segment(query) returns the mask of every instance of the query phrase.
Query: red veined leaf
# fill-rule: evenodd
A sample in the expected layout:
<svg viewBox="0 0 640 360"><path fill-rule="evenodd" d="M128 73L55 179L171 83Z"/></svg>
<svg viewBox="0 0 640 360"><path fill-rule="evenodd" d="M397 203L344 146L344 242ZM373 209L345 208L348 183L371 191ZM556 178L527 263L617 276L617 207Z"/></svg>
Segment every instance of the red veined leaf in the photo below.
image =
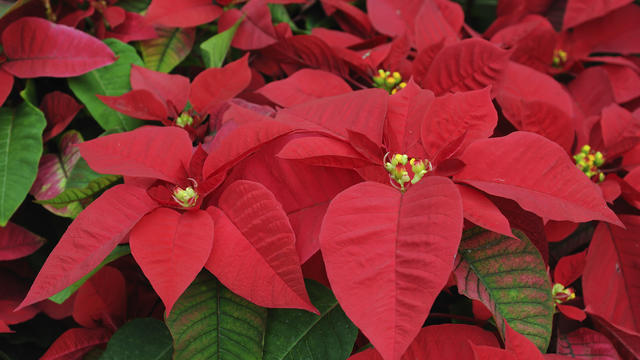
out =
<svg viewBox="0 0 640 360"><path fill-rule="evenodd" d="M592 311L601 316L611 323L636 332L640 332L640 304L637 300L640 296L640 269L637 265L637 260L640 256L640 248L637 241L637 234L640 229L640 217L629 215L619 216L627 228L623 229L602 223L598 225L594 233L588 252L582 280L585 305Z"/></svg>
<svg viewBox="0 0 640 360"><path fill-rule="evenodd" d="M566 221L556 221L550 220L544 225L545 229L544 231L548 242L559 242L563 240L573 233L577 229L578 225L577 223Z"/></svg>
<svg viewBox="0 0 640 360"><path fill-rule="evenodd" d="M131 252L144 273L165 305L167 316L174 304L202 269L211 252L214 234L214 224L209 214L201 210L195 210L180 212L167 208L158 208L143 217L132 229L130 235Z"/></svg>
<svg viewBox="0 0 640 360"><path fill-rule="evenodd" d="M321 248L329 279L336 296L348 317L359 327L385 359L399 359L416 336L428 314L433 301L447 281L451 271L462 228L462 205L458 191L448 178L429 176L415 184L404 194L390 186L372 182L365 182L351 187L337 195L329 206L323 222L320 237Z"/></svg>
<svg viewBox="0 0 640 360"><path fill-rule="evenodd" d="M305 288L299 259L295 249L295 236L283 208L271 192L259 183L240 179L227 187L221 196L219 202L220 210L211 206L208 210L216 224L216 240L206 267L230 290L260 306L269 307L289 307L303 309L318 313L310 301Z"/></svg>
<svg viewBox="0 0 640 360"><path fill-rule="evenodd" d="M602 133L603 142L606 149L604 155L612 159L623 153L632 149L637 144L640 139L640 119L636 119L630 112L616 104L610 104L602 110L602 117L600 122Z"/></svg>
<svg viewBox="0 0 640 360"><path fill-rule="evenodd" d="M457 187L462 199L463 205L463 210L464 218L485 229L508 236L513 236L509 222L500 211L496 205L487 198L479 191L467 186L458 184Z"/></svg>
<svg viewBox="0 0 640 360"><path fill-rule="evenodd" d="M332 16L345 31L351 33L360 34L366 37L374 35L372 25L366 13L355 6L347 2L339 0L322 0L321 2L328 16Z"/></svg>
<svg viewBox="0 0 640 360"><path fill-rule="evenodd" d="M509 237L481 230L473 230L462 239L459 251L459 259L454 273L459 291L470 298L481 301L493 314L497 324L504 324L507 320L511 326L534 342L538 348L546 350L551 334L554 309L551 294L551 285L546 270L546 266L538 251L521 231L513 231L517 236ZM499 329L502 335L506 337L506 328L502 325Z"/></svg>
<svg viewBox="0 0 640 360"><path fill-rule="evenodd" d="M187 104L190 90L190 82L188 78L182 75L168 74L147 69L143 67L132 64L130 76L131 89L136 90L144 89L152 92L159 99L163 102L168 104L170 102L175 106L178 111L183 110Z"/></svg>
<svg viewBox="0 0 640 360"><path fill-rule="evenodd" d="M234 9L226 10L218 21L219 33L230 28L241 18L243 18L232 40L231 45L236 48L243 50L251 50L263 48L275 43L278 37L271 20L271 15L265 0L250 0L243 6L241 10Z"/></svg>
<svg viewBox="0 0 640 360"><path fill-rule="evenodd" d="M441 51L444 46L444 40L442 42L431 45L419 51L414 60L412 66L412 71L411 73L414 79L423 79L425 78L429 68L437 55Z"/></svg>
<svg viewBox="0 0 640 360"><path fill-rule="evenodd" d="M411 157L421 158L425 156L423 147L421 143L420 134L421 125L434 100L434 94L429 90L421 90L411 79L405 88L401 91L392 96L388 97L389 102L386 121L384 123L384 139L390 152L393 153L410 154Z"/></svg>
<svg viewBox="0 0 640 360"><path fill-rule="evenodd" d="M13 87L14 79L12 75L2 69L0 65L0 106L2 106L9 95Z"/></svg>
<svg viewBox="0 0 640 360"><path fill-rule="evenodd" d="M618 351L619 354L626 358L631 359L640 357L640 333L629 330L615 325L609 322L605 319L592 311L591 309L587 308L586 311L589 312L590 318L594 321L597 330L606 335L611 340Z"/></svg>
<svg viewBox="0 0 640 360"><path fill-rule="evenodd" d="M414 31L415 43L417 50L420 51L433 45L441 43L447 44L457 42L458 38L458 34L462 25L462 21L458 22L457 28L454 28L443 15L436 1L427 1L422 3L420 11L416 14ZM456 4L453 11L458 12L463 15L461 6Z"/></svg>
<svg viewBox="0 0 640 360"><path fill-rule="evenodd" d="M611 64L607 65L602 65L603 69L607 72L616 102L620 104L634 99L640 96L640 71L635 64L623 65L614 65Z"/></svg>
<svg viewBox="0 0 640 360"><path fill-rule="evenodd" d="M567 355L577 359L582 359L584 360L596 358L608 360L616 360L620 359L613 345L606 336L598 332L588 328L582 327L568 334L560 333L558 337L557 349L557 353L561 355Z"/></svg>
<svg viewBox="0 0 640 360"><path fill-rule="evenodd" d="M293 139L287 143L277 155L280 159L300 160L309 165L338 167L350 169L362 167L371 163L362 157L363 156L347 143L341 140L321 135L317 136L310 136Z"/></svg>
<svg viewBox="0 0 640 360"><path fill-rule="evenodd" d="M39 360L67 360L78 359L95 347L101 345L106 344L111 336L111 331L103 328L90 329L80 328L72 328L63 333L49 348L45 354Z"/></svg>
<svg viewBox="0 0 640 360"><path fill-rule="evenodd" d="M143 16L137 13L127 11L125 14L125 19L123 23L115 28L105 32L104 38L114 38L126 43L133 41L150 40L159 36L153 26L147 22Z"/></svg>
<svg viewBox="0 0 640 360"><path fill-rule="evenodd" d="M591 0L568 0L564 14L562 25L562 29L565 30L595 18L601 17L614 10L627 4L632 2L632 0L599 0L595 1Z"/></svg>
<svg viewBox="0 0 640 360"><path fill-rule="evenodd" d="M368 89L331 97L323 98L297 105L278 112L276 119L287 123L312 130L322 131L334 136L338 136L347 139L348 135L347 130L361 133L377 144L381 144L384 119L387 108L387 100L388 96L382 89Z"/></svg>
<svg viewBox="0 0 640 360"><path fill-rule="evenodd" d="M522 208L543 217L554 220L567 220L575 222L583 222L596 219L616 224L621 224L619 220L607 206L596 186L573 164L560 146L536 134L524 132L515 132L507 136L477 141L469 146L460 158L466 165L462 171L454 176L454 180L471 185L490 194L515 200ZM492 169L489 173L485 169Z"/></svg>
<svg viewBox="0 0 640 360"><path fill-rule="evenodd" d="M392 36L400 36L407 32L413 32L415 20L414 18L419 12L424 1L418 0L401 1L387 0L372 0L367 2L367 12L375 29L384 34Z"/></svg>
<svg viewBox="0 0 640 360"><path fill-rule="evenodd" d="M496 111L491 101L490 88L488 87L481 90L448 94L435 99L422 121L421 134L422 143L428 154L435 155L447 144L466 133L463 144L459 144L461 149L465 148L468 144L478 139L487 138L492 134L498 119Z"/></svg>
<svg viewBox="0 0 640 360"><path fill-rule="evenodd" d="M15 76L23 78L31 78L44 76L55 77L69 77L81 75L94 69L109 65L116 60L114 53L103 43L97 39L83 32L63 25L59 25L40 18L25 17L9 25L2 34L2 42L8 61L2 64L2 68Z"/></svg>
<svg viewBox="0 0 640 360"><path fill-rule="evenodd" d="M11 260L21 258L30 255L42 246L47 241L43 238L34 234L22 227L13 223L9 222L6 226L0 229L0 260Z"/></svg>
<svg viewBox="0 0 640 360"><path fill-rule="evenodd" d="M189 162L192 152L191 141L187 132L179 127L166 127L144 126L133 131L101 137L78 145L82 155L92 169L100 173L162 179L177 184L184 180L187 176L185 169Z"/></svg>
<svg viewBox="0 0 640 360"><path fill-rule="evenodd" d="M121 113L136 118L146 120L165 120L168 116L168 111L166 105L151 92L145 89L140 89L131 91L119 96L112 96L96 95L104 104Z"/></svg>
<svg viewBox="0 0 640 360"><path fill-rule="evenodd" d="M215 110L217 106L234 97L245 89L251 81L252 76L248 64L248 54L239 59L220 68L210 68L200 73L193 81L189 98L194 108L198 113L203 114Z"/></svg>
<svg viewBox="0 0 640 360"><path fill-rule="evenodd" d="M178 2L170 0L153 0L147 9L146 20L151 23L168 27L178 27L182 28L193 27L211 22L219 17L223 12L222 8L216 5L211 0L182 0Z"/></svg>
<svg viewBox="0 0 640 360"><path fill-rule="evenodd" d="M556 265L553 278L554 282L559 283L567 287L581 277L585 266L585 261L587 252L585 250L576 254L565 256L560 259Z"/></svg>
<svg viewBox="0 0 640 360"><path fill-rule="evenodd" d="M586 116L596 115L600 115L602 108L610 104L615 102L614 94L606 72L603 68L596 66L587 69L580 73L574 80L569 83L567 87L576 103Z"/></svg>
<svg viewBox="0 0 640 360"><path fill-rule="evenodd" d="M503 79L497 86L496 97L506 118L519 130L534 132L556 142L568 152L573 144L575 135L573 120L574 115L571 97L555 79L531 68L511 61L504 71Z"/></svg>
<svg viewBox="0 0 640 360"><path fill-rule="evenodd" d="M20 308L45 299L61 291L94 269L118 244L129 232L132 227L147 213L158 207L157 202L148 197L145 189L130 185L122 184L109 189L82 211L69 227L47 259L35 280L29 292L21 304Z"/></svg>
<svg viewBox="0 0 640 360"><path fill-rule="evenodd" d="M430 89L438 96L451 92L481 89L496 82L500 77L508 62L510 52L501 49L485 40L477 39L467 39L443 48L434 59L425 77L416 81L424 87Z"/></svg>
<svg viewBox="0 0 640 360"><path fill-rule="evenodd" d="M482 345L478 345L470 344L474 355L473 360L519 360L515 353L511 351L502 349L498 347L493 347Z"/></svg>
<svg viewBox="0 0 640 360"><path fill-rule="evenodd" d="M350 86L341 78L331 73L322 70L306 69L302 69L283 80L275 81L269 83L256 92L266 97L273 102L285 108L320 98L343 94L352 91Z"/></svg>
<svg viewBox="0 0 640 360"><path fill-rule="evenodd" d="M73 308L73 317L76 322L86 328L93 328L102 327L107 328L115 332L125 321L127 296L124 276L114 267L106 266L92 276L89 280L78 289Z"/></svg>
<svg viewBox="0 0 640 360"><path fill-rule="evenodd" d="M47 126L43 135L43 141L47 141L62 132L73 119L78 112L83 106L77 102L76 102L74 98L60 91L54 91L45 95L40 105L40 108L44 114L47 121Z"/></svg>
<svg viewBox="0 0 640 360"><path fill-rule="evenodd" d="M586 319L586 315L585 311L579 308L574 306L561 304L556 304L557 308L562 314L570 319L579 321L583 321Z"/></svg>

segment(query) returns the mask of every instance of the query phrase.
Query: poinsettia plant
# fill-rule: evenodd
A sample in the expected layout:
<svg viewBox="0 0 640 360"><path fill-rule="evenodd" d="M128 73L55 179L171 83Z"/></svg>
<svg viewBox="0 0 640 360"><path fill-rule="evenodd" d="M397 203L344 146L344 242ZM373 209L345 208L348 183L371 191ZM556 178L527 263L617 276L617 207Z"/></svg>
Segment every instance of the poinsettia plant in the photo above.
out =
<svg viewBox="0 0 640 360"><path fill-rule="evenodd" d="M640 5L631 1L528 1L366 0L130 1L22 0L15 2L0 1L0 144L0 264L0 357L11 359L305 359L352 360L640 358L640 252L636 236L640 221Z"/></svg>

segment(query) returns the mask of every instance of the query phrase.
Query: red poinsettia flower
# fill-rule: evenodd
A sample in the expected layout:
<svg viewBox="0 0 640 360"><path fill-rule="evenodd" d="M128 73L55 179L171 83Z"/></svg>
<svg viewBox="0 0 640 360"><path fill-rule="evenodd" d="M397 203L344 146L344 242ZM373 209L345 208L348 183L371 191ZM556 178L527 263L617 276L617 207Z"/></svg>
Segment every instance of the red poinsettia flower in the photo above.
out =
<svg viewBox="0 0 640 360"><path fill-rule="evenodd" d="M207 127L202 125L208 115L214 113L223 103L237 95L248 86L251 80L251 72L248 66L248 55L221 68L210 68L200 73L191 84L188 78L181 75L171 75L146 69L133 64L130 77L132 90L120 96L111 96L95 95L110 107L122 113L135 118L160 121L167 126L172 125L186 129L194 139L203 138L206 133ZM193 108L186 108L189 101Z"/></svg>

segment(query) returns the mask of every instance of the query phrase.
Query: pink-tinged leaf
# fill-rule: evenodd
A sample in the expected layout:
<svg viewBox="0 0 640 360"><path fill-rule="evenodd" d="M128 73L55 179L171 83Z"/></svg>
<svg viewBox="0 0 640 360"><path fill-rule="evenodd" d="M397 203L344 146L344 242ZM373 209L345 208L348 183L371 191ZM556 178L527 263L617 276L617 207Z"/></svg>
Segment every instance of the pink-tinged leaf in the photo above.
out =
<svg viewBox="0 0 640 360"><path fill-rule="evenodd" d="M551 293L551 286L544 261L535 247L522 232L515 230L516 236L509 237L481 230L473 230L463 238L460 246L458 263L454 272L460 292L472 299L481 301L493 314L497 324L504 324L507 320L511 326L530 340L540 349L546 349L551 336L554 308ZM507 337L505 325L499 327L500 334Z"/></svg>
<svg viewBox="0 0 640 360"><path fill-rule="evenodd" d="M209 214L201 210L193 210L182 213L168 208L159 208L144 216L130 232L130 240L131 252L144 273L165 305L167 316L174 304L203 268L211 252L214 235L214 224Z"/></svg>
<svg viewBox="0 0 640 360"><path fill-rule="evenodd" d="M350 86L341 78L331 73L319 70L309 69L302 69L284 80L274 81L267 84L256 92L266 97L273 102L285 108L320 98L328 97L347 93L352 91Z"/></svg>
<svg viewBox="0 0 640 360"><path fill-rule="evenodd" d="M613 345L606 336L598 332L588 328L582 327L568 334L560 333L558 337L557 353L561 355L567 355L577 359L581 359L585 360L594 358L610 360L616 360L620 359Z"/></svg>
<svg viewBox="0 0 640 360"><path fill-rule="evenodd" d="M606 149L604 155L612 159L623 153L632 149L637 144L640 139L640 119L635 118L630 112L616 104L611 104L602 110L602 117L600 121L603 141Z"/></svg>
<svg viewBox="0 0 640 360"><path fill-rule="evenodd" d="M587 315L586 315L585 311L579 308L574 306L561 304L557 304L557 308L559 312L560 312L565 316L573 320L580 321L580 322L585 320Z"/></svg>
<svg viewBox="0 0 640 360"><path fill-rule="evenodd" d="M585 261L587 252L585 250L576 254L575 254L562 257L558 262L554 270L554 274L553 278L555 283L560 283L566 287L574 282L581 277L585 266Z"/></svg>
<svg viewBox="0 0 640 360"><path fill-rule="evenodd" d="M324 136L310 136L293 139L288 142L276 156L282 159L295 160L300 160L309 165L337 167L341 168L352 169L361 167L371 164L363 156L347 143L341 140Z"/></svg>
<svg viewBox="0 0 640 360"><path fill-rule="evenodd" d="M2 64L4 70L18 77L25 78L31 78L44 76L55 77L69 77L81 75L94 69L109 65L116 60L114 53L103 43L97 39L81 31L62 25L57 25L41 18L26 17L14 22L6 28L2 35L2 42L8 61Z"/></svg>
<svg viewBox="0 0 640 360"><path fill-rule="evenodd" d="M269 307L287 307L304 309L313 312L318 312L310 302L305 288L300 263L295 247L295 236L284 210L272 193L261 184L251 181L241 180L235 182L224 191L219 200L219 209L210 206L208 210L216 225L214 246L206 266L230 290L260 306Z"/></svg>
<svg viewBox="0 0 640 360"><path fill-rule="evenodd" d="M515 200L522 208L543 217L554 220L566 220L576 222L583 222L596 219L616 224L622 223L607 206L595 184L588 179L572 162L560 146L536 134L524 132L515 132L507 136L477 141L469 146L460 158L466 165L462 171L454 176L454 180L468 184L490 194Z"/></svg>
<svg viewBox="0 0 640 360"><path fill-rule="evenodd" d="M456 29L452 27L442 13L436 1L426 1L422 3L420 11L416 14L414 31L415 43L417 50L420 51L433 45L441 43L448 44L458 41L458 33L462 25L461 21ZM461 7L457 5L456 9L462 13Z"/></svg>
<svg viewBox="0 0 640 360"><path fill-rule="evenodd" d="M390 186L372 182L366 182L353 186L337 195L331 203L324 218L320 235L321 248L329 279L336 296L348 317L359 327L385 359L399 359L419 332L433 302L447 281L451 271L462 228L462 205L458 191L448 178L431 176L423 179L412 187L404 194Z"/></svg>
<svg viewBox="0 0 640 360"><path fill-rule="evenodd" d="M464 218L481 227L494 232L508 236L513 236L509 222L500 211L483 193L465 185L456 185L463 201L463 210Z"/></svg>
<svg viewBox="0 0 640 360"><path fill-rule="evenodd" d="M331 97L319 99L291 107L278 112L276 119L298 127L325 132L331 135L341 137L346 140L348 136L347 129L367 136L374 143L380 144L382 140L383 125L386 111L388 94L379 89L368 89Z"/></svg>
<svg viewBox="0 0 640 360"><path fill-rule="evenodd" d="M83 285L78 290L74 301L73 312L73 317L76 322L86 328L92 328L103 327L115 331L125 322L126 315L127 295L126 291L125 280L120 271L113 267L106 266L95 274Z"/></svg>
<svg viewBox="0 0 640 360"><path fill-rule="evenodd" d="M13 87L14 79L13 75L3 70L0 65L0 106L2 106L9 95Z"/></svg>
<svg viewBox="0 0 640 360"><path fill-rule="evenodd" d="M145 89L133 90L119 96L112 96L96 95L104 104L121 113L136 118L146 120L165 120L168 116L168 111L166 105L151 92Z"/></svg>
<svg viewBox="0 0 640 360"><path fill-rule="evenodd" d="M586 311L589 312L590 317L595 322L597 330L604 334L612 341L618 352L623 358L628 359L640 358L640 333L629 330L615 325L609 322L598 314L594 313L591 309L587 308Z"/></svg>
<svg viewBox="0 0 640 360"><path fill-rule="evenodd" d="M434 94L429 90L421 90L411 79L403 90L388 98L388 108L386 121L384 123L384 139L390 152L395 153L404 153L414 157L420 158L426 155L420 139L421 125L434 100Z"/></svg>
<svg viewBox="0 0 640 360"><path fill-rule="evenodd" d="M568 0L562 24L562 29L565 30L595 18L601 17L616 9L628 4L633 0Z"/></svg>
<svg viewBox="0 0 640 360"><path fill-rule="evenodd" d="M458 145L462 150L470 143L479 139L487 138L492 134L499 118L491 100L490 87L480 90L448 94L435 99L422 122L421 131L422 143L427 153L435 156L446 145L466 133L463 144Z"/></svg>
<svg viewBox="0 0 640 360"><path fill-rule="evenodd" d="M222 8L216 5L211 0L182 0L178 2L170 0L153 0L147 9L146 20L151 23L168 27L178 27L182 28L193 27L211 22L219 17L223 12Z"/></svg>
<svg viewBox="0 0 640 360"><path fill-rule="evenodd" d="M510 53L484 40L478 39L467 39L446 47L436 56L425 77L416 81L424 87L430 89L438 96L451 92L481 89L498 81L507 65Z"/></svg>
<svg viewBox="0 0 640 360"><path fill-rule="evenodd" d="M531 68L511 61L504 71L502 80L497 86L496 97L506 118L519 130L533 132L543 136L557 143L568 152L573 144L575 135L573 120L574 115L571 97L555 79Z"/></svg>
<svg viewBox="0 0 640 360"><path fill-rule="evenodd" d="M153 93L158 99L167 104L170 102L176 107L177 111L183 110L187 104L190 88L190 82L188 78L181 75L167 74L147 69L143 67L133 64L131 70L130 78L131 88L134 90L147 90Z"/></svg>
<svg viewBox="0 0 640 360"><path fill-rule="evenodd" d="M424 1L418 0L399 1L389 0L372 0L367 2L367 12L375 29L384 34L392 36L400 36L407 32L413 32L415 20L415 17L419 12Z"/></svg>
<svg viewBox="0 0 640 360"><path fill-rule="evenodd" d="M44 114L47 121L47 126L43 135L43 141L47 141L62 132L73 119L78 112L83 106L76 102L74 98L66 94L59 91L55 91L45 95L40 106L40 108Z"/></svg>
<svg viewBox="0 0 640 360"><path fill-rule="evenodd" d="M189 98L195 110L201 115L214 110L222 103L234 97L245 89L251 81L251 72L248 65L248 54L239 59L220 68L210 68L200 73L193 81Z"/></svg>
<svg viewBox="0 0 640 360"><path fill-rule="evenodd" d="M243 6L241 10L234 9L226 10L217 23L220 32L224 31L230 28L241 18L243 19L236 32L231 43L233 47L243 50L251 50L263 48L276 42L278 37L271 20L271 15L265 0L250 0Z"/></svg>
<svg viewBox="0 0 640 360"><path fill-rule="evenodd" d="M640 296L640 267L637 262L640 257L640 246L638 246L637 235L640 230L640 216L625 215L620 217L627 229L623 229L606 224L600 223L593 234L593 238L588 251L582 281L585 305L594 312L613 324L640 333L640 304L637 300Z"/></svg>
<svg viewBox="0 0 640 360"><path fill-rule="evenodd" d="M69 360L80 359L85 354L95 347L105 344L109 341L112 333L108 330L103 328L90 329L80 328L72 328L63 333L49 348L45 354L39 360Z"/></svg>
<svg viewBox="0 0 640 360"><path fill-rule="evenodd" d="M505 320L503 327L505 330L505 348L510 351L514 352L517 356L517 360L543 360L543 356L541 352L546 352L546 347L543 349L536 348L536 345L528 338L519 332L514 330Z"/></svg>
<svg viewBox="0 0 640 360"><path fill-rule="evenodd" d="M78 145L82 155L92 169L100 173L162 179L177 184L183 181L187 176L185 169L189 162L192 152L191 141L187 132L179 127L161 127L145 126L129 132L104 136Z"/></svg>
<svg viewBox="0 0 640 360"><path fill-rule="evenodd" d="M246 113L257 120L238 127L230 133L220 142L218 147L211 151L204 164L203 169L203 174L206 179L216 172L222 172L227 170L238 161L255 151L262 145L292 131L294 128L290 126L270 119L247 110Z"/></svg>
<svg viewBox="0 0 640 360"><path fill-rule="evenodd" d="M145 189L129 185L117 185L104 193L82 211L69 227L47 259L26 297L19 307L23 307L45 299L61 291L94 269L118 244L129 232L132 227L146 214L157 207L157 203L148 196Z"/></svg>
<svg viewBox="0 0 640 360"><path fill-rule="evenodd" d="M46 240L32 233L20 226L9 222L6 226L0 229L0 260L12 260L21 258L30 255L42 246L46 241Z"/></svg>

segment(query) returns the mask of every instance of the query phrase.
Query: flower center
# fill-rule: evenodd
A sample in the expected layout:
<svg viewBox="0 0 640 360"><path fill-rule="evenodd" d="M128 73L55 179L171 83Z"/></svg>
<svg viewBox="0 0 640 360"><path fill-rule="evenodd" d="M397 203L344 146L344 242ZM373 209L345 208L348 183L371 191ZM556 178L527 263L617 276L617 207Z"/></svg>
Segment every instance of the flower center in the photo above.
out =
<svg viewBox="0 0 640 360"><path fill-rule="evenodd" d="M384 160L384 167L390 175L390 180L392 185L401 191L406 192L406 183L415 184L423 178L428 172L432 170L432 165L427 159L421 160L417 160L414 158L409 159L409 157L405 154L394 154L389 162L387 159L389 153L386 153ZM412 178L409 174L407 167L407 163L411 166Z"/></svg>
<svg viewBox="0 0 640 360"><path fill-rule="evenodd" d="M565 288L561 283L555 283L552 289L552 295L554 300L556 304L561 304L568 301L573 300L576 296L574 290L571 288Z"/></svg>
<svg viewBox="0 0 640 360"><path fill-rule="evenodd" d="M395 94L399 90L406 87L406 83L402 81L402 77L399 72L395 72L385 71L381 69L378 71L378 75L373 76L374 87L379 88L386 90L390 94Z"/></svg>
<svg viewBox="0 0 640 360"><path fill-rule="evenodd" d="M199 195L195 189L197 188L197 184L194 179L188 179L193 182L193 186L189 186L183 189L183 188L176 186L173 191L172 197L175 202L184 208L190 208L196 205L199 197Z"/></svg>
<svg viewBox="0 0 640 360"><path fill-rule="evenodd" d="M188 125L189 126L193 125L194 120L192 116L187 112L182 112L178 118L176 120L176 125L183 128Z"/></svg>
<svg viewBox="0 0 640 360"><path fill-rule="evenodd" d="M555 49L553 53L552 62L552 66L556 68L561 68L566 64L567 58L567 52L561 49Z"/></svg>
<svg viewBox="0 0 640 360"><path fill-rule="evenodd" d="M605 161L604 157L602 153L598 151L594 153L589 145L584 145L579 153L573 156L575 162L577 167L591 179L595 181L600 182L604 181L606 175L598 168L603 165Z"/></svg>

